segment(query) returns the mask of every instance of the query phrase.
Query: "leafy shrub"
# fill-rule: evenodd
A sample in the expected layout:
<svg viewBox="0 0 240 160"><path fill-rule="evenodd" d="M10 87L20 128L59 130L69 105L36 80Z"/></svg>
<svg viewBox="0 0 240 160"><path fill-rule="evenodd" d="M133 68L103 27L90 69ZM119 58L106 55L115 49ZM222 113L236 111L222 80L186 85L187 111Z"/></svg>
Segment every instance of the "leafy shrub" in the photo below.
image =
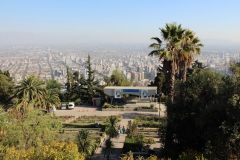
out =
<svg viewBox="0 0 240 160"><path fill-rule="evenodd" d="M150 107L152 110L154 108L154 104L151 104Z"/></svg>
<svg viewBox="0 0 240 160"><path fill-rule="evenodd" d="M106 103L104 103L103 108L124 108L124 106L113 105Z"/></svg>
<svg viewBox="0 0 240 160"><path fill-rule="evenodd" d="M0 155L4 157L4 159L12 159L16 160L25 159L39 159L43 160L56 159L72 159L83 160L85 159L85 155L84 153L80 153L79 154L77 145L72 142L54 142L56 141L52 142L48 145L45 145L38 148L34 148L32 147L26 150L25 149L21 149L19 150L14 147L6 148L4 155ZM1 145L0 147L1 149Z"/></svg>
<svg viewBox="0 0 240 160"><path fill-rule="evenodd" d="M156 143L154 139L152 137L147 139L146 138L145 143L151 144L155 144Z"/></svg>
<svg viewBox="0 0 240 160"><path fill-rule="evenodd" d="M131 151L134 152L138 152L142 150L143 144L143 143L145 139L144 135L139 136L141 135L138 136L140 137L126 137L123 148L123 150L127 152Z"/></svg>
<svg viewBox="0 0 240 160"><path fill-rule="evenodd" d="M204 156L196 151L190 150L185 151L187 152L181 152L183 153L179 156L179 160L193 160L191 159L198 160L207 160Z"/></svg>

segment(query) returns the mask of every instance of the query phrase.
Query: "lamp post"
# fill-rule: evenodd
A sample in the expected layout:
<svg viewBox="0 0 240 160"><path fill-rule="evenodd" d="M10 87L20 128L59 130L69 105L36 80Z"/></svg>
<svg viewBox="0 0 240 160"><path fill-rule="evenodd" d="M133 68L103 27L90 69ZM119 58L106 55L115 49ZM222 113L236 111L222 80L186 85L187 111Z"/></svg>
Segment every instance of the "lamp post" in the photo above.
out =
<svg viewBox="0 0 240 160"><path fill-rule="evenodd" d="M159 128L160 126L160 113L161 107L160 106L162 93L157 94L156 95L159 99Z"/></svg>
<svg viewBox="0 0 240 160"><path fill-rule="evenodd" d="M158 116L159 120L159 125L158 134L160 138L160 114L161 106L160 108L161 100L162 93L160 93L155 95L156 96L159 98L159 110L158 108L159 112L158 110L159 114ZM160 147L161 149L161 145L160 143Z"/></svg>

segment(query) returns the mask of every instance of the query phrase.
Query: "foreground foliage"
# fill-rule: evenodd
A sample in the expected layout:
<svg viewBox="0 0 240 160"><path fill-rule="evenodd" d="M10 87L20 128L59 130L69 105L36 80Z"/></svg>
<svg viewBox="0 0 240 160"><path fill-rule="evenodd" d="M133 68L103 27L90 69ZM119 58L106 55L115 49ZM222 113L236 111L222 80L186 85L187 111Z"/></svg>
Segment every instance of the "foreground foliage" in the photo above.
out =
<svg viewBox="0 0 240 160"><path fill-rule="evenodd" d="M190 75L185 83L178 83L175 91L174 104L167 104L167 127L165 140L163 137L164 149L162 154L167 157L171 157L175 160L182 153L191 150L201 155L201 152L207 159L229 159L240 158L240 122L239 113L240 115L239 93L237 93L237 89L234 77L223 76L219 73L216 73L206 69L197 69Z"/></svg>
<svg viewBox="0 0 240 160"><path fill-rule="evenodd" d="M24 149L16 149L13 145L13 147L6 148L2 146L0 146L0 159L7 160L11 159L18 160L34 159L49 160L62 160L66 159L73 160L84 160L85 158L85 154L78 152L78 148L77 145L72 142L59 142L53 141L48 145L44 145L38 148L31 147L26 150Z"/></svg>
<svg viewBox="0 0 240 160"><path fill-rule="evenodd" d="M78 135L77 133L76 142L78 147L78 151L81 152L85 153L87 155L92 155L97 147L98 147L98 145L94 139L90 137L90 134L88 130L84 130L84 129L80 131L79 131Z"/></svg>
<svg viewBox="0 0 240 160"><path fill-rule="evenodd" d="M58 133L62 126L61 122L56 118L39 109L28 108L28 109L23 111L19 111L15 109L10 109L9 108L8 113L3 110L1 110L0 124L3 131L4 129L4 134L1 135L0 139L0 143L4 146L13 147L13 146L17 149L26 149L33 147L40 147L49 143L53 140L57 138Z"/></svg>

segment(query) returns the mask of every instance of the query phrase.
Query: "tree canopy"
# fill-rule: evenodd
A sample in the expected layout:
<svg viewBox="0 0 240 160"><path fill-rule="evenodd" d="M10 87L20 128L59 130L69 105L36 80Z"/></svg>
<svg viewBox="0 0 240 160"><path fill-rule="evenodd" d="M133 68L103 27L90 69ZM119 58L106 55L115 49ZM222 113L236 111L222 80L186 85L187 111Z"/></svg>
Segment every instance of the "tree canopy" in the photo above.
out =
<svg viewBox="0 0 240 160"><path fill-rule="evenodd" d="M212 71L207 69L200 69L196 68L185 82L178 82L175 88L175 93L174 102L167 105L168 109L167 112L167 127L165 140L163 138L164 148L162 154L168 157L177 158L183 152L187 153L189 149L195 152L200 156L202 153L206 158L213 159L230 159L234 157L239 157L239 140L240 130L239 126L240 120L237 115L240 111L239 109L240 105L236 94L234 93L236 86L233 78Z"/></svg>
<svg viewBox="0 0 240 160"><path fill-rule="evenodd" d="M175 78L178 73L180 78L181 79L185 82L186 78L187 69L193 61L194 59L194 54L199 54L202 50L199 48L203 46L197 36L196 38L194 33L188 29L183 29L181 25L182 24L178 25L176 23L172 23L170 24L166 23L165 28L160 28L162 39L161 39L157 37L150 38L156 42L151 44L148 47L154 49L147 55L151 56L155 56L159 57L159 60L162 60L163 65L162 70L163 68L163 72L166 77L166 89L168 97L171 102L173 103ZM162 46L164 42L165 44L166 45Z"/></svg>

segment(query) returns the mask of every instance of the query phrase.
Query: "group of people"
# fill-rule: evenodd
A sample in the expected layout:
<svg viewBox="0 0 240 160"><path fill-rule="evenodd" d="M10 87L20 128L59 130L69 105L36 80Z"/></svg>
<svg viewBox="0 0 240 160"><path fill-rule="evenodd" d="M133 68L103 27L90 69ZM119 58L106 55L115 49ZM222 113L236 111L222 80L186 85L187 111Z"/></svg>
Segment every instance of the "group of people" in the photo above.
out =
<svg viewBox="0 0 240 160"><path fill-rule="evenodd" d="M118 134L117 138L121 137L120 136L120 134L125 134L126 129L125 128L123 125L122 128L119 124L118 129Z"/></svg>

